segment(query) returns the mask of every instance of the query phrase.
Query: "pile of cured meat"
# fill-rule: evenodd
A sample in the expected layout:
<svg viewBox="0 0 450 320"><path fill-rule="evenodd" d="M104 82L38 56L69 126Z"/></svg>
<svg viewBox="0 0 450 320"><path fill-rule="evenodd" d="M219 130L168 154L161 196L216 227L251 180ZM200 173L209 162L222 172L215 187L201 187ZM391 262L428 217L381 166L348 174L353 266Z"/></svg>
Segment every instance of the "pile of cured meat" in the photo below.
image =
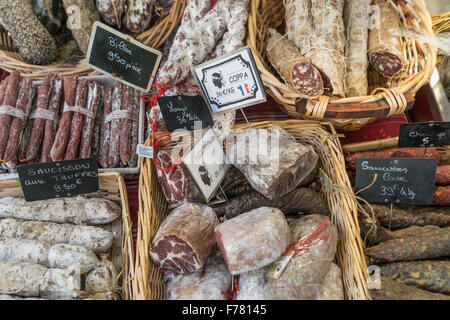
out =
<svg viewBox="0 0 450 320"><path fill-rule="evenodd" d="M390 205L370 204L371 209L366 205L362 205L367 214L359 214L359 223L362 237L366 244L365 254L370 265L374 265L370 290L372 298L376 300L450 300L450 238L449 179L449 165L439 164L436 175L436 185L434 198L432 206L393 205L392 210ZM357 159L361 157L366 158L412 157L419 158L435 158L440 162L440 154L435 148L427 148L426 153L423 148L393 148L383 150L362 152L353 154L346 158L347 166L353 185Z"/></svg>
<svg viewBox="0 0 450 320"><path fill-rule="evenodd" d="M120 216L123 210L116 203L106 199L77 197L73 198L63 198L32 202L27 202L22 198L7 197L0 199L0 300L43 299L88 299L115 300L120 299L118 278L118 272L123 268L122 243L121 239L122 229Z"/></svg>
<svg viewBox="0 0 450 320"><path fill-rule="evenodd" d="M166 283L166 299L173 300L203 299L208 300L218 300L237 299L241 300L312 299L345 299L341 271L333 262L337 248L338 236L337 230L329 218L329 211L326 201L319 195L320 185L317 168L318 156L312 147L300 144L287 132L277 127L266 129L250 129L245 131L250 137L262 130L267 137L275 136L280 137L280 150L267 152L256 146L250 151L258 160L256 164L245 161L236 161L220 187L228 198L227 202L214 206L207 205L202 199L194 197L195 187L181 165L166 172L158 172L163 190L172 209L161 225L152 242L149 254L155 265L163 272ZM270 278L268 274L274 263L290 249L295 253L279 278ZM157 159L169 157L168 153L159 152ZM278 166L271 168L270 164L275 162L275 157L279 158ZM238 151L237 160L242 156Z"/></svg>
<svg viewBox="0 0 450 320"><path fill-rule="evenodd" d="M97 82L71 76L62 78L54 74L49 73L38 87L31 80L20 77L19 72L14 72L0 84L0 157L4 171L14 172L18 164L26 164L94 157L98 159L102 168L137 167L136 147L138 142L140 95L139 91L118 82L112 87L103 87Z"/></svg>
<svg viewBox="0 0 450 320"><path fill-rule="evenodd" d="M286 11L285 17L286 22L285 29L275 30L269 28L266 39L266 51L269 61L288 85L294 89L304 98L316 98L323 94L338 98L358 96L364 96L369 94L368 74L369 66L377 71L382 77L390 79L400 77L405 67L405 62L402 39L400 34L401 19L392 1L378 0L334 0L330 1L312 0L285 0L284 4Z"/></svg>

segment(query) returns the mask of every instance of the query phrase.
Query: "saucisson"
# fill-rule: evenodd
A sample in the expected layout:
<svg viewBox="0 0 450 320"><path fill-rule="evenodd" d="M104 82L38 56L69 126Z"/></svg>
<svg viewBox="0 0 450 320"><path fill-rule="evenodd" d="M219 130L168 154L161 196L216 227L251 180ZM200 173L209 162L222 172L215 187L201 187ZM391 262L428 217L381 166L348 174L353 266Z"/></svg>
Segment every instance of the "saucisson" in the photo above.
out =
<svg viewBox="0 0 450 320"><path fill-rule="evenodd" d="M96 0L97 9L102 19L109 25L116 26L120 29L123 15L126 10L126 0Z"/></svg>
<svg viewBox="0 0 450 320"><path fill-rule="evenodd" d="M448 186L437 186L434 191L433 201L432 203L433 205L442 206L449 206L450 204L450 186L446 185Z"/></svg>
<svg viewBox="0 0 450 320"><path fill-rule="evenodd" d="M2 106L10 106L14 107L15 106L19 90L19 87L21 79L20 75L18 71L15 71L8 77L5 94L2 102ZM11 116L7 114L1 114L0 117L0 158L3 159L4 152L6 148L7 143L10 129L11 120Z"/></svg>
<svg viewBox="0 0 450 320"><path fill-rule="evenodd" d="M119 163L120 157L119 149L120 145L119 141L120 137L120 119L113 119L110 123L110 138L108 154L107 161L107 167L112 168L117 167ZM123 87L120 82L116 82L116 84L113 92L112 99L111 107L112 112L119 110L121 110L122 99L123 93Z"/></svg>
<svg viewBox="0 0 450 320"><path fill-rule="evenodd" d="M91 117L87 115L84 115L83 126L80 149L80 158L86 158L90 157L91 149L91 144L93 135L93 131L95 122L95 117ZM99 104L102 91L102 87L98 83L94 82L89 84L88 100L87 105L87 109L95 115L96 115Z"/></svg>
<svg viewBox="0 0 450 320"><path fill-rule="evenodd" d="M25 163L27 162L26 155L26 151L30 138L32 127L32 121L28 121L25 128L22 139L21 139L18 152L18 161L21 163ZM37 105L37 100L34 96L33 98L32 105L29 113L31 114L34 110L36 110ZM32 163L32 160L29 162Z"/></svg>
<svg viewBox="0 0 450 320"><path fill-rule="evenodd" d="M124 166L127 166L130 156L130 141L131 125L131 121L127 118L121 119L120 127L119 148L120 158ZM133 98L132 95L134 89L128 86L124 86L123 91L122 110L128 110L128 112L132 111Z"/></svg>
<svg viewBox="0 0 450 320"><path fill-rule="evenodd" d="M47 119L45 123L45 129L41 155L41 162L45 163L51 161L50 153L52 145L55 139L56 131L58 127L58 122L51 119ZM54 113L59 118L59 113L61 106L61 102L63 95L63 83L60 78L56 77L54 80L50 97L49 103L48 110Z"/></svg>
<svg viewBox="0 0 450 320"><path fill-rule="evenodd" d="M146 30L150 25L154 3L154 0L127 0L127 11L123 19L123 25L130 31L134 33L140 33Z"/></svg>
<svg viewBox="0 0 450 320"><path fill-rule="evenodd" d="M83 114L80 112L74 112L71 124L71 130L69 140L65 154L64 159L68 160L77 158L79 151L79 145L81 137L82 130ZM82 79L78 81L76 96L75 101L75 106L81 108L86 108L88 91L88 83L86 79Z"/></svg>
<svg viewBox="0 0 450 320"><path fill-rule="evenodd" d="M110 139L111 132L110 130L111 122L108 122L103 125L103 129L101 134L100 145L100 159L99 163L102 168L106 168L108 167L107 163L108 153L109 155ZM113 88L109 87L105 88L104 107L104 113L105 117L112 112L112 102Z"/></svg>
<svg viewBox="0 0 450 320"><path fill-rule="evenodd" d="M50 154L53 161L63 160L66 148L71 130L71 126L73 115L73 111L67 111L63 113L61 118L56 136ZM75 102L75 98L77 89L77 78L78 77L74 76L64 78L64 101L65 105L70 106L74 106Z"/></svg>
<svg viewBox="0 0 450 320"><path fill-rule="evenodd" d="M39 153L41 146L43 138L46 120L37 116L32 122L33 123L33 127L31 132L30 141L28 144L26 154L26 159L30 160L35 159L39 156ZM50 73L45 78L38 91L37 102L37 110L41 109L45 110L48 109L49 102L50 96L52 89L53 82L56 76Z"/></svg>
<svg viewBox="0 0 450 320"><path fill-rule="evenodd" d="M133 93L133 102L132 106L133 106L132 110L133 120L131 124L130 150L130 154L129 167L137 167L138 157L137 152L136 154L138 141L139 131L139 121L140 99L140 92L135 89Z"/></svg>
<svg viewBox="0 0 450 320"><path fill-rule="evenodd" d="M436 185L440 185L444 186L446 185L450 185L450 165L446 165L442 166L439 166L437 167L435 183Z"/></svg>

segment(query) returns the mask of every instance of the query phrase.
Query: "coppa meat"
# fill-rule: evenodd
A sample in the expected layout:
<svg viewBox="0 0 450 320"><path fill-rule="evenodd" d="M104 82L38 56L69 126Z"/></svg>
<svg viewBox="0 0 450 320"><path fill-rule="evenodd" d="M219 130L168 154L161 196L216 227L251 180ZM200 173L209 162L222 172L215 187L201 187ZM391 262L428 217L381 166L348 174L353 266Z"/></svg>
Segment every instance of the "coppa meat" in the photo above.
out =
<svg viewBox="0 0 450 320"><path fill-rule="evenodd" d="M185 203L171 212L161 225L152 243L150 251L150 255L155 264L163 271L172 271L179 274L183 274L195 271L201 268L205 260L214 248L216 244L214 237L214 230L218 223L218 219L213 210L209 206L191 203Z"/></svg>
<svg viewBox="0 0 450 320"><path fill-rule="evenodd" d="M164 194L169 204L172 208L176 207L187 201L201 201L202 199L201 195L194 183L186 173L182 165L180 164L168 171L157 170L157 175ZM161 169L169 169L174 163L174 162L170 153L166 151L159 151L157 157L157 162Z"/></svg>
<svg viewBox="0 0 450 320"><path fill-rule="evenodd" d="M227 264L231 274L235 275L258 269L272 263L284 253L289 242L289 228L283 213L279 209L267 207L262 207L243 214L227 221L221 224L216 228L215 233L218 245Z"/></svg>
<svg viewBox="0 0 450 320"><path fill-rule="evenodd" d="M231 286L231 281L232 277L229 272L227 266L222 257L219 256L212 252L207 259L203 268L195 272L183 275L176 275L172 273L165 273L166 289L166 300L227 300L226 296L221 293L224 292L228 292Z"/></svg>

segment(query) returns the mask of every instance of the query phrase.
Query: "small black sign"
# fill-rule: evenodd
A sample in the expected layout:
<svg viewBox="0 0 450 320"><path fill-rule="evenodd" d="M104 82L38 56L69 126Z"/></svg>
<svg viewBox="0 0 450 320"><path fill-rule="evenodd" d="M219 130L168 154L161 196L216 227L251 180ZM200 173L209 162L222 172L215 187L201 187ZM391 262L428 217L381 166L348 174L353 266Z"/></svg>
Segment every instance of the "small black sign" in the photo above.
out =
<svg viewBox="0 0 450 320"><path fill-rule="evenodd" d="M208 107L202 96L189 96L179 95L177 96L166 96L158 98L158 103L162 113L167 129L171 132L177 129L185 129L191 131L195 129L205 129L213 125L213 120ZM195 122L199 122L199 128L195 128Z"/></svg>
<svg viewBox="0 0 450 320"><path fill-rule="evenodd" d="M422 123L413 123L403 124L400 126L398 147L434 147L439 146L450 145L450 122L426 122Z"/></svg>
<svg viewBox="0 0 450 320"><path fill-rule="evenodd" d="M32 201L71 196L82 194L97 192L99 190L98 175L98 168L97 159L91 158L80 159L60 161L45 163L18 166L18 173L24 196L27 201Z"/></svg>
<svg viewBox="0 0 450 320"><path fill-rule="evenodd" d="M87 56L87 60L86 64L98 71L114 78L128 85L145 92L149 91L155 75L162 56L161 52L157 50L144 45L133 39L131 36L121 33L102 23L97 21L94 25L92 31Z"/></svg>
<svg viewBox="0 0 450 320"><path fill-rule="evenodd" d="M427 205L431 204L434 192L435 180L437 165L437 159L399 158L361 158L357 160L356 181L356 191L364 190L357 195L372 203L383 203L406 204ZM376 173L377 177L373 184Z"/></svg>
<svg viewBox="0 0 450 320"><path fill-rule="evenodd" d="M266 101L266 93L263 85L251 51L247 46L228 55L212 60L195 67L194 73L205 97L213 113L217 113L246 107Z"/></svg>

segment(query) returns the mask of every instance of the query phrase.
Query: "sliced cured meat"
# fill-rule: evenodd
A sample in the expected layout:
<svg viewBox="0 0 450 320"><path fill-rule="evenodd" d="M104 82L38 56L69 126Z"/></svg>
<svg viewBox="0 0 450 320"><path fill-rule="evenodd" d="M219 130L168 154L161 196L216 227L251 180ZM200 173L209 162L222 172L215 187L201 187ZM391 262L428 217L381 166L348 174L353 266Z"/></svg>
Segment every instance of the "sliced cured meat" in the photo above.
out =
<svg viewBox="0 0 450 320"><path fill-rule="evenodd" d="M186 203L172 211L162 224L159 229L152 243L150 251L150 255L155 264L159 267L162 272L171 271L180 274L184 274L198 270L202 267L205 260L215 247L214 229L218 224L218 219L213 210L209 206L191 203Z"/></svg>

